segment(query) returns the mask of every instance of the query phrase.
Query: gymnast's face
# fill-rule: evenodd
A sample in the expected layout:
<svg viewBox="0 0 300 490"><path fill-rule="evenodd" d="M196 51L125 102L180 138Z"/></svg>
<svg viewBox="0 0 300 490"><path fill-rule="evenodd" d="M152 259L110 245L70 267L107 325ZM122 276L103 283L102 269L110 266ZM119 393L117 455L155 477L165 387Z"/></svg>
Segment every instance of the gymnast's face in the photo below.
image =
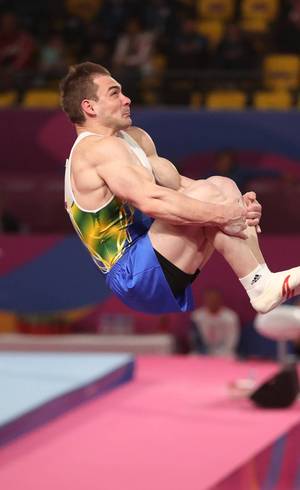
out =
<svg viewBox="0 0 300 490"><path fill-rule="evenodd" d="M94 82L97 87L97 91L98 101L90 101L92 105L95 116L102 126L117 130L125 129L131 125L132 121L130 115L130 106L131 102L129 98L123 94L121 86L116 80L109 76L105 75L98 75L94 77Z"/></svg>

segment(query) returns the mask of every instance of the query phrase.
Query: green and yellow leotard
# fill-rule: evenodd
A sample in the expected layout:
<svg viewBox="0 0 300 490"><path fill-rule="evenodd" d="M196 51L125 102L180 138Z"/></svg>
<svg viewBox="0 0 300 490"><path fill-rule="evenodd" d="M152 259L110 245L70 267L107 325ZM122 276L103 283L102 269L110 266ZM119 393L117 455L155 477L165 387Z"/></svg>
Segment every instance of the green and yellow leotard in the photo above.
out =
<svg viewBox="0 0 300 490"><path fill-rule="evenodd" d="M138 237L146 233L152 223L152 219L146 216L129 204L114 196L105 204L101 208L94 210L86 210L79 206L74 197L71 186L71 160L73 149L83 138L93 134L89 132L85 132L80 134L75 142L71 151L70 156L66 163L65 180L65 204L72 223L80 238L89 251L93 259L99 268L103 273L108 273L111 268ZM140 162L151 171L151 167L146 156L140 147L136 143L127 133L121 132L124 138L138 156Z"/></svg>

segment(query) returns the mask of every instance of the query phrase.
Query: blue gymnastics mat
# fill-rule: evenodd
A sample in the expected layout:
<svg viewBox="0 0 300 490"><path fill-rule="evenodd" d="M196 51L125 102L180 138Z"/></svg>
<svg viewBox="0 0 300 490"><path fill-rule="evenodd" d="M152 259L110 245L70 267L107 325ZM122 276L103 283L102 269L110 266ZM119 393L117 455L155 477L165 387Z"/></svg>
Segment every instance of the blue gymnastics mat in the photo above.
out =
<svg viewBox="0 0 300 490"><path fill-rule="evenodd" d="M100 395L133 378L135 362L133 356L126 354L65 353L33 352L0 352L0 391L1 395L0 412L0 446L33 429L85 401Z"/></svg>

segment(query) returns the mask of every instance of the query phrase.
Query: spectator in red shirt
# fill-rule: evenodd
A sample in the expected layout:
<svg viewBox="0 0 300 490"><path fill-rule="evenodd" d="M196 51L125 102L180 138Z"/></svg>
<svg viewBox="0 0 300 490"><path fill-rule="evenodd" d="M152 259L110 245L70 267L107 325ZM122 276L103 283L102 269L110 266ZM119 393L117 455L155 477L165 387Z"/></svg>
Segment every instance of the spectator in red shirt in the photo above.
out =
<svg viewBox="0 0 300 490"><path fill-rule="evenodd" d="M33 67L35 59L36 45L34 38L30 33L20 28L17 16L12 12L7 11L3 13L0 19L0 76L2 89L6 89L15 88L24 90L24 85L28 84L28 77Z"/></svg>

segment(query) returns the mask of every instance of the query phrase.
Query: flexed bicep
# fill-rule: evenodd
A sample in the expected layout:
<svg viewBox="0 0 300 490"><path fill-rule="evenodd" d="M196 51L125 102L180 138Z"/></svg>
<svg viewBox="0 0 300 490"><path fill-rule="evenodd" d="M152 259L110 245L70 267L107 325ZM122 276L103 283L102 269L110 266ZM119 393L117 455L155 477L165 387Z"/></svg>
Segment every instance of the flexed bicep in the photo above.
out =
<svg viewBox="0 0 300 490"><path fill-rule="evenodd" d="M143 199L148 194L150 189L154 184L153 176L143 167L136 162L136 158L123 141L115 137L111 137L102 142L101 147L97 149L97 172L99 176L105 183L111 192L122 200L127 201L140 209Z"/></svg>

